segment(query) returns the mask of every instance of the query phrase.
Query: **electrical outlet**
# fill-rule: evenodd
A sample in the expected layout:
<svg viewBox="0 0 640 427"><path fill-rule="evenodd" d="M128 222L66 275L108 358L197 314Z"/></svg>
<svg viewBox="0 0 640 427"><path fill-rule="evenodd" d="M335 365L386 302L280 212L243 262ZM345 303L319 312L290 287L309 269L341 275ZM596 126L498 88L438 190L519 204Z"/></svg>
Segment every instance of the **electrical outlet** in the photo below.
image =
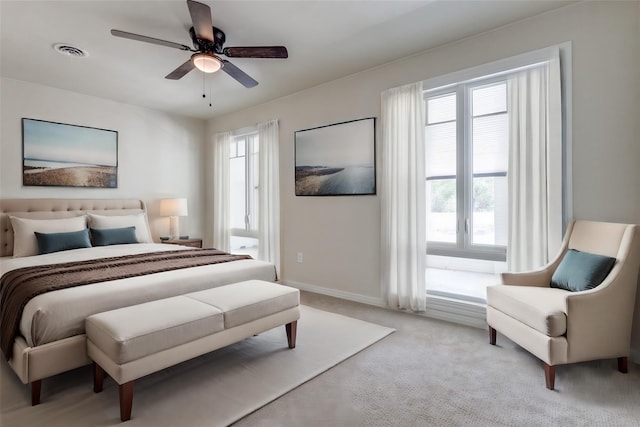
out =
<svg viewBox="0 0 640 427"><path fill-rule="evenodd" d="M297 262L299 263L303 263L303 254L302 252L298 252L297 255Z"/></svg>

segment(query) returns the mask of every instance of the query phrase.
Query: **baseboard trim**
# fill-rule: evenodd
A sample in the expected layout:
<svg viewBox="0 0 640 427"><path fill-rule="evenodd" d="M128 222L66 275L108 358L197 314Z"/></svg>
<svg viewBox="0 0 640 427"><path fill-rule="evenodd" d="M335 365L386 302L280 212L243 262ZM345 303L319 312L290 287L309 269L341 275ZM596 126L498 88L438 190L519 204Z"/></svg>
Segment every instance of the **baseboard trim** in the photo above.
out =
<svg viewBox="0 0 640 427"><path fill-rule="evenodd" d="M427 308L425 313L413 313L420 315L446 321L465 325L483 329L486 328L486 310L484 304L477 303L466 301L461 301L445 297L429 295L427 299ZM296 281L284 280L283 284L303 290L375 306L388 308L382 298L371 297L349 292L333 289Z"/></svg>
<svg viewBox="0 0 640 427"><path fill-rule="evenodd" d="M370 297L350 292L323 287L295 281L286 280L282 282L288 286L311 292L343 299L380 307L386 307L382 299L383 298Z"/></svg>

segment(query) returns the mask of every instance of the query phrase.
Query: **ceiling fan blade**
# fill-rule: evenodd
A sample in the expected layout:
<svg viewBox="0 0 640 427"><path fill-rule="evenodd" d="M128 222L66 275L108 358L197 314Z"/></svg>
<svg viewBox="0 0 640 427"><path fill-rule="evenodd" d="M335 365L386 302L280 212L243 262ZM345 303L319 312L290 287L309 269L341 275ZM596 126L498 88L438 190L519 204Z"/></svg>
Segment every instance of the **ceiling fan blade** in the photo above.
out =
<svg viewBox="0 0 640 427"><path fill-rule="evenodd" d="M114 36L130 39L138 41L150 43L174 48L182 50L193 51L190 47L181 44L159 39L118 30L112 28L111 33Z"/></svg>
<svg viewBox="0 0 640 427"><path fill-rule="evenodd" d="M261 58L288 58L288 52L285 46L263 46L261 47L228 47L223 49L223 54L228 57Z"/></svg>
<svg viewBox="0 0 640 427"><path fill-rule="evenodd" d="M170 73L164 78L168 79L176 80L180 79L194 68L193 62L190 59L184 63Z"/></svg>
<svg viewBox="0 0 640 427"><path fill-rule="evenodd" d="M189 10L195 31L196 35L199 39L207 40L212 42L214 41L213 32L213 27L211 15L211 11L209 6L192 0L187 0Z"/></svg>
<svg viewBox="0 0 640 427"><path fill-rule="evenodd" d="M248 88L255 87L258 83L258 82L230 62L226 60L220 60L223 64L222 70L235 79L244 86Z"/></svg>

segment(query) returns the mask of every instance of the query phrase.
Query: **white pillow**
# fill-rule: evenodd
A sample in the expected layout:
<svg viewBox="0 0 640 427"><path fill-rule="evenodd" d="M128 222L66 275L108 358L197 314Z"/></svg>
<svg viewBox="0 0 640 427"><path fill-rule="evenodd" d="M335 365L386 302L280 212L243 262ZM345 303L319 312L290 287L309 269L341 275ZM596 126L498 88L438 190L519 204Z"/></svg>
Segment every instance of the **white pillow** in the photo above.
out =
<svg viewBox="0 0 640 427"><path fill-rule="evenodd" d="M70 232L84 230L87 226L86 215L62 219L49 219L41 220L22 218L10 216L10 220L14 231L14 240L13 257L21 257L39 255L39 250L35 232L48 233Z"/></svg>
<svg viewBox="0 0 640 427"><path fill-rule="evenodd" d="M135 226L135 230L137 241L140 243L153 243L145 214L143 213L128 215L113 216L93 214L89 213L90 227L96 229L102 229L121 228Z"/></svg>

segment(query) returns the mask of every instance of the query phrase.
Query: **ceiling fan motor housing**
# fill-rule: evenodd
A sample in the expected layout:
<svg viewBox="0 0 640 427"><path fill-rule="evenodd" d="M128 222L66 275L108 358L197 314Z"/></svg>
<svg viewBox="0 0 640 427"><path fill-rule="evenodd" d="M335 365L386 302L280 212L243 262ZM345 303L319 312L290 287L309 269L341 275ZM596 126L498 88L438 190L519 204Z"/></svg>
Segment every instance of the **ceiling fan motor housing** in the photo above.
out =
<svg viewBox="0 0 640 427"><path fill-rule="evenodd" d="M226 36L224 32L216 27L212 27L213 31L214 41L210 41L205 39L198 38L195 32L194 26L189 29L190 35L195 49L201 52L205 52L221 54L223 53L223 46L226 40Z"/></svg>

